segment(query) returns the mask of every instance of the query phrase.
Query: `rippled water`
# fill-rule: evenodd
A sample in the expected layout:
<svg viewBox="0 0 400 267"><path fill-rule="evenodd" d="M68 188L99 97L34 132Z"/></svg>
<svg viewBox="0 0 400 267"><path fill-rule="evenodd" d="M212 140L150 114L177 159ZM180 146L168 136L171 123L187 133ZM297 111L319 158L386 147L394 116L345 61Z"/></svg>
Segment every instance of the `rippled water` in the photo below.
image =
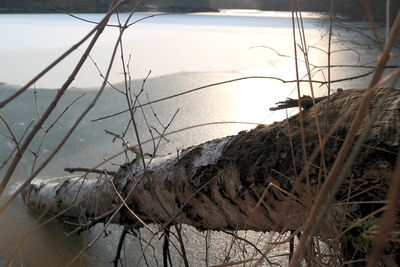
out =
<svg viewBox="0 0 400 267"><path fill-rule="evenodd" d="M124 56L131 59L129 64L132 77L132 89L137 95L142 87L142 79L151 69L151 74L139 99L141 103L158 99L210 84L253 76L277 77L286 80L296 79L293 61L293 45L290 13L253 12L240 14L227 12L222 14L166 15L153 17L136 24L127 30L123 40ZM250 78L209 87L147 106L137 116L141 138L145 140L151 137L147 125L154 127L153 134L163 130L158 120L167 125L178 111L170 126L169 131L211 122L231 122L270 123L285 117L285 111L272 113L268 110L274 103L294 94L295 84L265 78ZM2 39L0 43L0 100L4 98L26 82L90 30L94 25L63 15L0 15L0 28ZM126 109L126 99L117 91L109 86L97 104L49 166L40 173L39 179L67 175L62 170L67 167L91 167L121 150L122 145L104 132L106 130L121 134L126 127L129 116L125 114L96 122L91 120ZM37 164L44 160L94 96L102 80L94 63L88 61L55 112L45 127L49 127L65 111L42 143L41 134L34 140L16 172L8 191L29 175L35 158L31 152L38 152ZM38 90L29 90L0 111L18 138L52 101L57 89L68 76L83 50L79 48L74 54L35 85ZM65 238L59 225L53 224L35 231L19 253L23 261L34 266L65 264L78 249L99 231L74 238ZM240 123L203 126L168 136L156 153L163 154L212 139L251 129L254 125ZM377 52L342 40L360 40L361 36L337 27L333 49L342 51L333 54L333 64L354 64L374 62ZM311 62L315 65L327 65L326 54L317 48L326 49L327 23L323 17L308 14L304 20ZM7 214L0 217L0 258L5 258L4 246L9 248L20 235L20 225L23 207L17 202ZM91 249L82 265L107 266L113 258L119 230L113 226L109 237L101 240ZM117 29L109 27L90 56L102 72L107 68L112 49L118 33ZM196 267L205 263L204 234L188 228L188 255ZM212 233L210 262L222 263L229 238L219 233ZM15 148L5 127L0 125L0 163L4 161ZM130 255L128 267L135 264L141 257L138 240L130 237L126 250ZM117 89L124 90L121 63L117 61L111 73L110 81ZM332 80L367 72L366 69L342 68L332 69ZM333 83L332 89L366 86L369 78ZM153 250L149 248L148 255L151 265L161 264L161 260L155 261ZM325 94L328 88L315 84L316 96ZM100 21L101 15L83 14L86 20ZM323 81L327 70L315 73L314 79ZM107 165L115 169L124 159L115 159ZM131 143L137 143L131 129L126 137ZM162 245L155 242L155 254L160 255ZM305 94L309 94L309 86L303 82L302 89ZM29 215L25 220L25 225L33 225ZM150 14L137 14L133 20L145 17ZM306 73L305 67L300 63L300 71L302 75ZM178 266L180 261L178 255L173 255ZM151 144L144 148L153 153ZM122 14L121 21L128 15ZM114 16L112 23L118 22ZM143 258L139 265L145 264Z"/></svg>

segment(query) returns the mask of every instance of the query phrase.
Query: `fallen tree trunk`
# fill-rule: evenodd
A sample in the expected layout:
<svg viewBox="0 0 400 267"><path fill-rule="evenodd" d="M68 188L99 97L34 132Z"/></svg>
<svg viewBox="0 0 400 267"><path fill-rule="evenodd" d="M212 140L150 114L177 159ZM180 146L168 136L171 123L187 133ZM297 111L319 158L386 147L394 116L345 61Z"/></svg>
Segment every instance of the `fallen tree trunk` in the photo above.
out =
<svg viewBox="0 0 400 267"><path fill-rule="evenodd" d="M280 232L290 230L301 230L313 203L313 199L332 165L353 118L359 101L364 90L354 89L336 93L331 96L328 111L326 99L319 102L313 107L302 111L304 130L300 128L300 116L296 115L286 120L266 126L261 125L250 131L243 131L236 135L210 141L184 150L177 155L144 159L147 166L144 170L141 159L126 165L110 176L105 173L96 178L75 178L60 183L34 184L24 193L32 210L45 211L51 215L59 214L60 220L84 224L108 218L117 210L111 221L133 228L139 228L148 223L156 223L164 226L182 223L201 229L220 230L248 230ZM349 224L381 208L385 199L391 175L399 149L400 137L399 120L400 90L391 88L380 88L371 106L371 112L384 97L385 104L371 130L369 136L343 185L336 196L337 203L333 205L319 231L319 236L326 239L338 236ZM307 158L320 146L317 130L318 119L323 139L335 125L323 150L323 157L320 153L311 164L304 177L299 176L305 165L302 142L303 131ZM123 198L126 206L119 209ZM343 119L347 111L348 117Z"/></svg>

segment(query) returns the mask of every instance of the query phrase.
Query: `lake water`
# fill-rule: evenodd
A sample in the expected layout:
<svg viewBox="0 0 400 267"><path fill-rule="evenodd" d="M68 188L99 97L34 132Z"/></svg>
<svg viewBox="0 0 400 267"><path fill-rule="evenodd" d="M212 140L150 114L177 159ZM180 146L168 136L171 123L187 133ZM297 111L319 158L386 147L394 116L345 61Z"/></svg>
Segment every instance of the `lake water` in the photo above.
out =
<svg viewBox="0 0 400 267"><path fill-rule="evenodd" d="M253 76L277 77L284 80L296 80L293 56L293 42L290 13L224 11L218 14L159 15L142 21L130 27L123 36L123 46L125 59L131 57L129 71L133 79L132 90L137 93L141 90L143 78L151 71L139 100L144 103L210 84ZM295 95L295 83L284 83L270 78L248 78L206 88L145 107L137 117L139 130L142 141L151 138L147 124L155 135L163 130L158 120L166 126L180 109L167 131L212 122L247 122L241 123L217 124L195 128L169 136L155 153L164 154L185 147L252 128L256 123L268 123L285 118L285 111L270 112L269 108L276 102ZM88 32L94 25L65 15L37 14L0 15L0 100L25 83ZM41 172L38 179L66 175L62 168L71 167L91 167L121 150L121 144L105 133L106 130L122 134L130 117L126 114L95 122L91 120L126 109L126 98L109 86L97 104L49 166ZM118 28L108 27L91 54L92 61L88 60L45 127L49 127L68 106L79 98L63 115L42 141L43 132L35 139L30 147L31 151L39 154L36 165L47 157L60 139L94 96L102 82L97 66L103 74L109 63L112 49L118 35ZM22 136L24 131L46 108L79 59L84 49L80 48L42 79L35 84L36 90L29 90L0 111L18 138ZM71 240L64 237L59 225L55 224L34 232L19 253L22 260L32 266L41 266L45 263L64 265L82 244L93 238L94 234L88 234ZM335 27L333 50L342 50L333 54L332 64L356 65L369 63L373 67L377 54L377 50L355 44L366 42L360 35L341 27ZM315 14L304 14L304 24L311 63L316 66L327 65L327 55L319 49L327 50L327 20ZM20 225L23 209L17 201L12 209L0 217L0 258L6 259L11 251L3 250L20 237ZM113 227L110 237L100 240L90 251L83 265L107 266L112 259L118 237L118 227ZM193 263L204 263L204 234L189 229L186 233L189 237L188 253ZM219 233L212 233L210 262L219 263L223 262L225 245L231 240ZM7 189L8 193L31 172L34 156L27 152ZM14 148L7 129L0 125L0 163L5 161ZM120 90L124 90L122 65L118 53L109 81ZM332 68L332 80L348 77L366 72L370 69L342 68ZM367 86L369 77L361 79L334 83L331 89ZM130 265L135 266L134 258L140 258L140 251L137 239L131 238L127 250L131 249ZM323 81L327 76L327 70L313 69L314 79ZM98 21L103 17L98 14L80 14L85 20ZM315 95L319 96L327 93L327 87L315 84ZM124 160L119 157L106 165L113 170ZM132 145L137 142L130 128L126 137ZM300 61L300 77L306 74L306 67ZM302 82L302 92L309 95L309 86ZM132 21L151 15L142 13L134 16ZM33 223L28 215L25 219L25 228ZM350 28L364 27L352 21ZM146 152L153 152L151 144L145 146ZM156 246L156 254L161 255L160 247ZM126 19L127 15L122 13L120 20ZM111 23L117 23L117 18L113 16ZM176 265L182 264L176 255ZM0 174L4 174L5 168L1 168Z"/></svg>

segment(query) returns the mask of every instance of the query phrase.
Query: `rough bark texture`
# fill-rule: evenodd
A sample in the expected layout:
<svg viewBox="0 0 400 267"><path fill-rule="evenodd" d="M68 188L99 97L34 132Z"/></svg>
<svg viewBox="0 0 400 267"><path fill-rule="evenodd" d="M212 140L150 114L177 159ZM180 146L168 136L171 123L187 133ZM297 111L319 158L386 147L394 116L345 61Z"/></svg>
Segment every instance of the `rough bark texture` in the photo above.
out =
<svg viewBox="0 0 400 267"><path fill-rule="evenodd" d="M121 203L110 183L111 180L128 205L144 222L164 224L184 223L202 229L232 229L266 231L280 231L301 229L308 215L314 196L332 165L357 109L357 104L364 90L353 89L337 93L331 96L329 110L326 114L327 99L321 101L315 106L302 112L306 149L308 158L319 145L316 123L317 118L324 136L347 111L353 109L349 116L334 131L325 148L322 162L320 154L314 161L310 168L308 177L298 177L305 164L303 158L299 115L268 126L261 125L250 131L243 131L236 135L210 141L203 144L185 149L178 155L168 155L164 157L146 159L147 167L144 171L139 160L123 167L110 179L96 178L76 179L57 184L33 185L30 191L29 202L34 210L46 210L50 214L56 214L64 210L60 218L67 221L85 222L108 211ZM371 112L385 94L385 104L371 130L370 134L349 175L336 197L338 202L373 201L385 200L387 188L399 149L400 137L399 123L400 90L390 88L380 88L371 106ZM326 238L336 236L353 221L364 216L381 207L382 204L351 204L333 205L320 230L319 235ZM112 222L134 227L143 227L128 209L122 208Z"/></svg>

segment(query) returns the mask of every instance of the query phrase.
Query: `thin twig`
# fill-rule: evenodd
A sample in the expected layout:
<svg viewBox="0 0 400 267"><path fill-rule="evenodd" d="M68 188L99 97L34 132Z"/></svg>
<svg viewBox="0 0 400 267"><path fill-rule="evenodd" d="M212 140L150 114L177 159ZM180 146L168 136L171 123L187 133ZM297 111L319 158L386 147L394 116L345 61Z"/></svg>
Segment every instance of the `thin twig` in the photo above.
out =
<svg viewBox="0 0 400 267"><path fill-rule="evenodd" d="M120 258L121 252L125 239L126 235L128 232L128 228L125 226L123 229L122 233L121 233L117 248L117 250L114 258L112 262L114 266L114 267L118 267L118 262Z"/></svg>
<svg viewBox="0 0 400 267"><path fill-rule="evenodd" d="M10 159L17 149L18 147L16 146L6 159L4 161L0 167L0 170L7 164ZM21 141L25 136L30 128L34 122L34 120L32 120L25 129L18 142L19 145ZM34 155L36 154L32 151L33 150L28 149L28 151ZM12 138L6 135L3 135L6 137L12 140Z"/></svg>
<svg viewBox="0 0 400 267"><path fill-rule="evenodd" d="M117 173L113 171L104 170L96 169L87 168L77 167L75 168L64 168L64 171L66 171L70 173L78 172L93 173L103 174L107 174L111 176L113 176Z"/></svg>
<svg viewBox="0 0 400 267"><path fill-rule="evenodd" d="M246 76L248 77L243 77L210 84L192 89L179 93L148 102L141 105L136 106L132 107L134 109L156 103L184 95L197 91L204 89L238 81L252 79L270 79L279 81L283 83L310 83L310 80L285 80L277 77L269 76ZM330 81L332 83L336 83L346 81L363 78L372 74L374 72L373 70L362 74L339 79ZM91 120L93 122L99 121L123 114L124 113L129 112L129 109L124 109L124 110L105 116L101 117ZM322 86L328 83L327 81L315 80L311 80L311 82L319 84Z"/></svg>
<svg viewBox="0 0 400 267"><path fill-rule="evenodd" d="M53 101L42 116L38 123L34 127L26 139L21 148L22 154L24 152L45 121L50 115L69 86L77 75L93 47L94 47L104 28L106 23L112 14L120 5L124 4L128 0L122 0L115 5L105 17L106 19L102 19L103 24L96 33L91 42L88 46L78 63L69 77L57 94ZM106 82L104 82L98 93L95 97L92 102L85 110L70 129L61 142L57 146L53 152L45 161L30 177L26 179L0 208L0 213L2 213L8 206L19 194L36 176L49 162L58 152L60 150L82 120L91 109L97 101L104 89ZM10 165L0 185L0 197L9 181L22 156L18 154ZM114 49L107 73L106 78L109 75L116 52ZM117 42L121 39L121 35L120 35Z"/></svg>
<svg viewBox="0 0 400 267"><path fill-rule="evenodd" d="M14 141L16 147L18 152L18 154L22 155L22 152L18 141L5 118L0 114L0 120L2 120L4 125L5 125L11 136L13 141Z"/></svg>
<svg viewBox="0 0 400 267"><path fill-rule="evenodd" d="M90 220L88 223L81 225L72 231L67 234L67 236L71 236L77 233L87 230L91 228L100 222L103 222L110 217L115 214L115 213L118 209L118 207L114 207L114 208L105 213Z"/></svg>

